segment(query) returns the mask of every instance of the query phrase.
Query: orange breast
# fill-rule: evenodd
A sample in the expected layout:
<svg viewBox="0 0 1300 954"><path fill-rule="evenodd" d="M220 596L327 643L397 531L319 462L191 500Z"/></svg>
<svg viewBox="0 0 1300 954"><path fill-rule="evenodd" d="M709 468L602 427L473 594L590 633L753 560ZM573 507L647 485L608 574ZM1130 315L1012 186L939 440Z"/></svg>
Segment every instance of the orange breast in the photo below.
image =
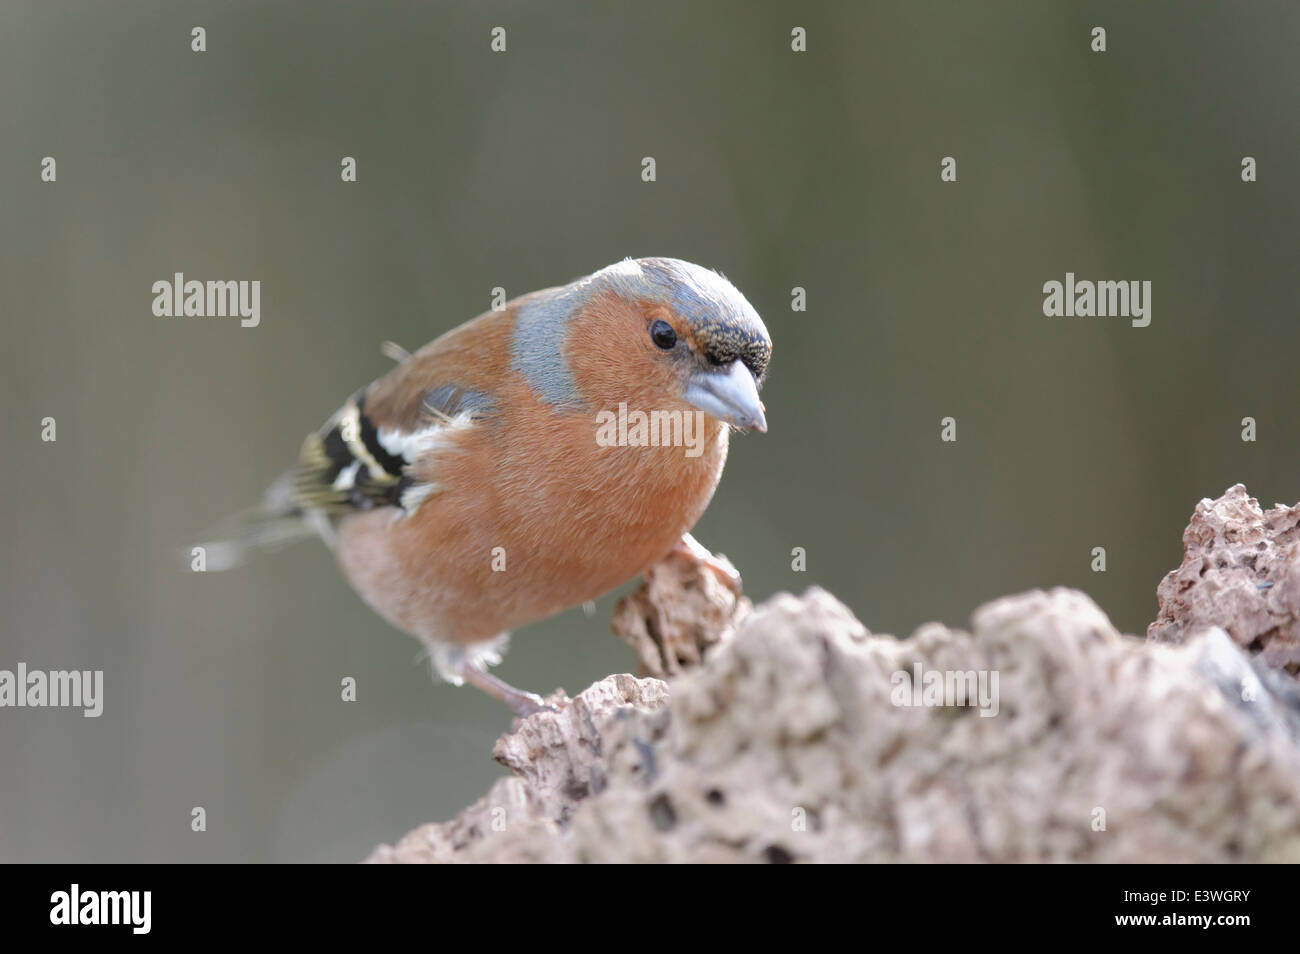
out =
<svg viewBox="0 0 1300 954"><path fill-rule="evenodd" d="M350 515L340 526L339 560L351 583L372 606L395 625L416 636L474 643L594 598L632 578L665 555L702 514L720 478L727 451L726 427L706 417L703 453L692 458L682 446L599 446L595 412L561 412L538 402L521 380L511 375L500 395L501 412L458 435L453 449L438 456L425 475L441 486L411 516L394 520L390 510Z"/></svg>

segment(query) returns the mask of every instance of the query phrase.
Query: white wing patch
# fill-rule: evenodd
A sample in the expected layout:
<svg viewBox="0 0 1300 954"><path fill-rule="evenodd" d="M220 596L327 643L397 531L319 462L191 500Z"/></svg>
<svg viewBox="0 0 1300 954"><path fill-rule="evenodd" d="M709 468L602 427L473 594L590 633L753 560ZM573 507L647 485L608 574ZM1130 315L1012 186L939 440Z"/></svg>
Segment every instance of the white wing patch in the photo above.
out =
<svg viewBox="0 0 1300 954"><path fill-rule="evenodd" d="M332 489L339 491L349 490L354 486L357 474L361 465L361 461L355 461L342 470L332 484Z"/></svg>
<svg viewBox="0 0 1300 954"><path fill-rule="evenodd" d="M376 436L379 443L387 452L406 461L408 466L420 461L428 460L448 451L451 440L458 434L472 426L473 412L466 410L454 416L436 414L428 426L413 432L379 429ZM401 491L399 518L413 514L426 499L440 489L435 482L414 482Z"/></svg>

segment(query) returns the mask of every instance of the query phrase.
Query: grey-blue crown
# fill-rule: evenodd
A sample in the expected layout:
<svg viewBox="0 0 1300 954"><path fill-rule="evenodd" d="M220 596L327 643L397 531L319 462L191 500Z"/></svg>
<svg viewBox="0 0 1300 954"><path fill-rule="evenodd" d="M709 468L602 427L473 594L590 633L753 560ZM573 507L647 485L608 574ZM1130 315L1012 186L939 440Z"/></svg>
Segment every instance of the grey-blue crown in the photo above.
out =
<svg viewBox="0 0 1300 954"><path fill-rule="evenodd" d="M723 365L739 358L761 382L770 358L771 340L763 321L744 295L728 280L716 272L683 260L670 258L627 259L596 273L590 280L594 286L608 288L628 299L640 298L668 305L687 322L696 341L704 348L706 358Z"/></svg>

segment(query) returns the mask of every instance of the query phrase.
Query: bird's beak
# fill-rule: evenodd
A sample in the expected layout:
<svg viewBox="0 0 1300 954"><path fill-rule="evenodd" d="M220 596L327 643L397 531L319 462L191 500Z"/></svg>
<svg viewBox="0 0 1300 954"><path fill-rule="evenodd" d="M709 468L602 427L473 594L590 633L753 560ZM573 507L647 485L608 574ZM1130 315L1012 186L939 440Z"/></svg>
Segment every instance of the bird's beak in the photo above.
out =
<svg viewBox="0 0 1300 954"><path fill-rule="evenodd" d="M738 359L723 368L693 371L688 381L682 398L695 407L725 422L742 429L766 432L767 426L755 378L748 368Z"/></svg>

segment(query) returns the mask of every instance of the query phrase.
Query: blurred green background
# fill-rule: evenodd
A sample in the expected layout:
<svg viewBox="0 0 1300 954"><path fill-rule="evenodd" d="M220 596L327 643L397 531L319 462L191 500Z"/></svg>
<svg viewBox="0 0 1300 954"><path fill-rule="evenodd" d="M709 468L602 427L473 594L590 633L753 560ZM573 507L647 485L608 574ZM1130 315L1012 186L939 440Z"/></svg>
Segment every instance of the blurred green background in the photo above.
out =
<svg viewBox="0 0 1300 954"><path fill-rule="evenodd" d="M105 712L0 709L0 860L354 860L419 823L449 818L501 774L488 753L509 714L478 692L433 685L412 640L390 628L348 590L323 546L311 543L228 574L191 574L177 549L218 518L252 503L349 392L386 370L384 338L412 349L487 308L494 285L513 295L566 281L627 256L674 255L723 270L764 315L776 346L765 397L772 431L736 440L723 485L695 535L739 563L753 598L819 583L840 596L873 631L905 634L929 619L964 625L975 606L1000 595L1062 583L1087 590L1123 630L1140 634L1156 612L1154 586L1181 558L1180 534L1196 502L1240 480L1264 503L1298 500L1295 234L1300 215L1300 5L1280 3L650 3L111 3L9 1L0 7L0 145L4 435L0 667L105 669ZM635 662L608 629L613 595L589 618L577 610L519 632L500 674L525 688L577 690ZM196 278L262 280L262 323L153 317L151 284L177 271ZM1153 323L1042 317L1042 284L1070 271L1082 278L1152 281ZM357 157L359 182L340 182L340 157ZM958 443L939 441L940 418L958 419ZM941 157L958 159L958 182L939 182ZM1108 28L1108 52L1089 51L1092 26ZM39 181L41 157L57 158L58 183ZM1244 155L1258 158L1259 182L1241 183ZM1090 572L1092 547L1108 548L1108 572ZM358 702L339 701L342 677L358 679ZM789 50L794 25L808 29L808 53ZM507 28L507 53L489 51L490 29ZM658 182L640 181L641 157L656 157ZM208 831L190 832L191 807L207 809ZM791 312L791 287L807 288L808 311ZM791 572L791 548L807 548L808 572ZM189 50L194 25L207 28L207 53ZM57 418L58 442L40 442L44 416ZM1246 415L1259 420L1256 444L1239 439Z"/></svg>

